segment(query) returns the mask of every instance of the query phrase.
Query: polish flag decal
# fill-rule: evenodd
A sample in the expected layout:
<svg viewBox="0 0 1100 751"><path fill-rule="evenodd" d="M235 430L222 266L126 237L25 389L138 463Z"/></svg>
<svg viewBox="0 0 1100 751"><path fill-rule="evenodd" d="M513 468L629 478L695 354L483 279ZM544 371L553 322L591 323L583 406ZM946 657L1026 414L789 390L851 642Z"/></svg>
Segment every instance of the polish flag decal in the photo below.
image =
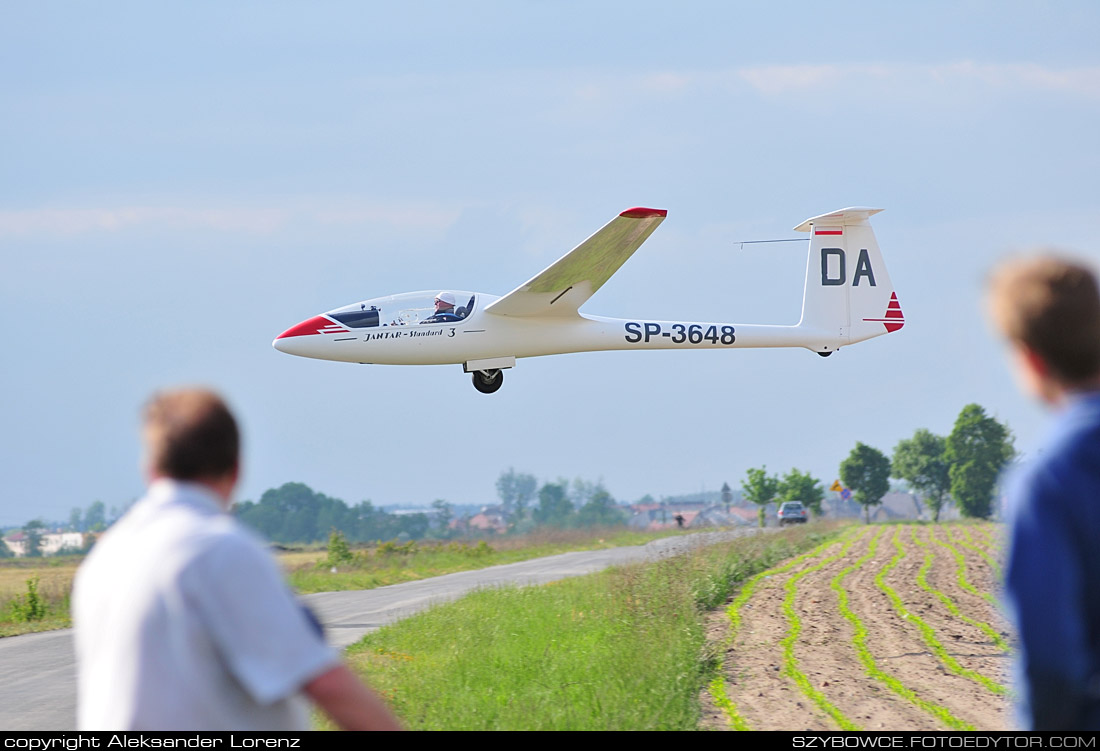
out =
<svg viewBox="0 0 1100 751"><path fill-rule="evenodd" d="M895 293L892 293L884 318L864 318L863 321L874 322L882 322L889 334L902 328L905 322L904 317Z"/></svg>

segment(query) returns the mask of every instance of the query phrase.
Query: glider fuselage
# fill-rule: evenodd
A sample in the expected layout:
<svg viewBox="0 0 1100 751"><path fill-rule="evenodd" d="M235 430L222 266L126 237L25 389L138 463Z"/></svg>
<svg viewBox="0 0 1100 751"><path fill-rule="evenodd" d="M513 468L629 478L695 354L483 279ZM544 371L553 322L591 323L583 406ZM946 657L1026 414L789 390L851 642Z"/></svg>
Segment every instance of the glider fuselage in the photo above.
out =
<svg viewBox="0 0 1100 751"><path fill-rule="evenodd" d="M369 364L398 364L409 365L456 364L502 357L520 358L587 351L783 347L806 347L814 350L824 344L843 345L838 333L812 332L798 326L752 325L727 323L663 321L614 318L581 314L559 317L518 317L495 315L483 309L498 297L478 292L476 308L460 321L431 323L411 322L380 322L372 327L354 328L344 324L328 314L311 319L315 334L284 336L275 341L276 348L289 354L320 359Z"/></svg>

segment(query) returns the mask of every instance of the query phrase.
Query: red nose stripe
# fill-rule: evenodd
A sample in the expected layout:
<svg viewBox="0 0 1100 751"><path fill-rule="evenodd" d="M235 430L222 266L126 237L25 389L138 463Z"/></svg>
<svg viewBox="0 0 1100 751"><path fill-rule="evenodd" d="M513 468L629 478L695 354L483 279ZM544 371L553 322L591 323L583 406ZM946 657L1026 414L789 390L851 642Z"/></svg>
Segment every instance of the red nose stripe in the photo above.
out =
<svg viewBox="0 0 1100 751"><path fill-rule="evenodd" d="M323 316L316 316L292 327L278 336L277 339L308 335L347 332L347 328Z"/></svg>

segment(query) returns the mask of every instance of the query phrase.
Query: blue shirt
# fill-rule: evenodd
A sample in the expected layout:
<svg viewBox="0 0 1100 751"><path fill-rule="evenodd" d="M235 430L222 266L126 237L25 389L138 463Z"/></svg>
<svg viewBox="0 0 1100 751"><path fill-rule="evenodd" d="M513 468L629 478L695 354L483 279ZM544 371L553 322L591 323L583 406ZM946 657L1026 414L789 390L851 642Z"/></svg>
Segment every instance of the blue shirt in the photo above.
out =
<svg viewBox="0 0 1100 751"><path fill-rule="evenodd" d="M1017 673L1021 722L1033 730L1100 729L1100 392L1075 396L1056 419L1042 454L1014 480L1008 495L1009 549L1005 587L1005 603L1018 635Z"/></svg>

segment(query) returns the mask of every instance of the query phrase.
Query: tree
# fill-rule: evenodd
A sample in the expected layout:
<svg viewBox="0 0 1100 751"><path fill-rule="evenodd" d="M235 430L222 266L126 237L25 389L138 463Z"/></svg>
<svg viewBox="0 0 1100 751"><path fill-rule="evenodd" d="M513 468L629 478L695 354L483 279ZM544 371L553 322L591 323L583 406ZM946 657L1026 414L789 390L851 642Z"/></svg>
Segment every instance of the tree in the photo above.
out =
<svg viewBox="0 0 1100 751"><path fill-rule="evenodd" d="M732 491L727 482L724 482L721 491L721 500L725 510L728 513L733 500Z"/></svg>
<svg viewBox="0 0 1100 751"><path fill-rule="evenodd" d="M103 502L97 500L90 505L85 513L84 520L84 527L86 531L101 532L106 529L106 510Z"/></svg>
<svg viewBox="0 0 1100 751"><path fill-rule="evenodd" d="M854 500L864 507L865 523L869 523L869 511L870 507L881 503L881 499L889 490L889 481L891 465L890 461L881 451L857 441L856 446L851 453L840 465L840 473L843 483L854 491Z"/></svg>
<svg viewBox="0 0 1100 751"><path fill-rule="evenodd" d="M448 532L449 523L453 517L453 508L451 504L442 499L438 499L432 502L432 507L435 511L435 516L442 535Z"/></svg>
<svg viewBox="0 0 1100 751"><path fill-rule="evenodd" d="M933 515L933 521L938 522L941 510L947 500L950 489L949 467L946 457L946 439L925 429L918 429L911 439L904 439L898 443L894 450L891 465L892 476L902 479L908 482L913 489L922 494Z"/></svg>
<svg viewBox="0 0 1100 751"><path fill-rule="evenodd" d="M354 562L354 555L351 551L346 537L338 530L332 529L328 540L326 565L334 567L344 564L348 564Z"/></svg>
<svg viewBox="0 0 1100 751"><path fill-rule="evenodd" d="M820 516L822 512L821 505L824 498L825 491L821 483L808 473L804 473L796 469L792 469L780 482L778 492L781 502L799 502L812 511L815 517Z"/></svg>
<svg viewBox="0 0 1100 751"><path fill-rule="evenodd" d="M506 472L502 472L496 483L497 491L506 512L513 515L517 522L523 519L526 515L526 510L534 496L538 486L537 479L531 474L517 473L511 467Z"/></svg>
<svg viewBox="0 0 1100 751"><path fill-rule="evenodd" d="M590 498L579 510L577 514L577 520L578 526L586 527L591 526L611 526L623 524L626 520L626 513L619 508L610 494L601 484L597 484L594 492Z"/></svg>
<svg viewBox="0 0 1100 751"><path fill-rule="evenodd" d="M1015 457L1014 440L1008 428L986 414L983 408L976 404L969 404L960 412L951 434L947 437L945 456L949 465L950 491L964 517L988 518L992 510L992 502L998 477L1003 467Z"/></svg>
<svg viewBox="0 0 1100 751"><path fill-rule="evenodd" d="M539 491L539 506L534 509L533 516L536 524L563 527L568 526L571 517L574 513L574 509L567 497L565 483L545 483Z"/></svg>
<svg viewBox="0 0 1100 751"><path fill-rule="evenodd" d="M765 513L766 505L776 498L779 488L779 481L777 476L767 476L766 467L752 468L747 471L746 479L741 483L744 499L759 505L758 518L760 528L765 526Z"/></svg>
<svg viewBox="0 0 1100 751"><path fill-rule="evenodd" d="M28 557L42 557L42 548L43 536L46 526L43 521L39 519L28 521L23 530L25 541L25 555Z"/></svg>

